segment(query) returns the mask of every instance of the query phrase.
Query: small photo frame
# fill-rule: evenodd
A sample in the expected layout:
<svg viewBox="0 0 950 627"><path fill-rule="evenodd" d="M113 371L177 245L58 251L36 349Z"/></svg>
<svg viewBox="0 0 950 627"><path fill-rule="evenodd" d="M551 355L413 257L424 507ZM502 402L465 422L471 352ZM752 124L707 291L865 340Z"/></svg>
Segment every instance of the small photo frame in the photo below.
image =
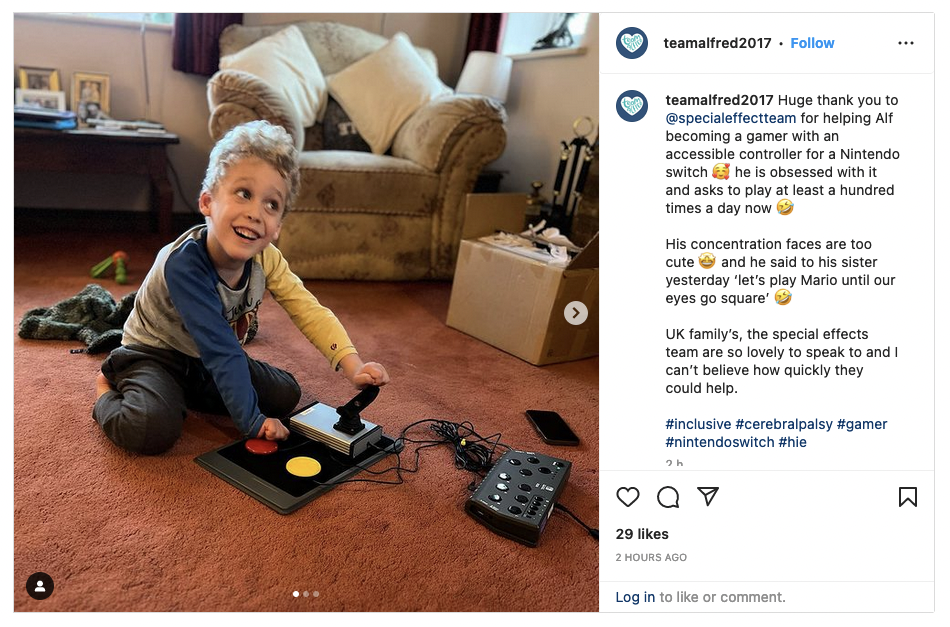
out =
<svg viewBox="0 0 950 627"><path fill-rule="evenodd" d="M45 109L54 110L66 110L66 93L61 91L30 89L21 89L19 88L15 90L15 104L33 106Z"/></svg>
<svg viewBox="0 0 950 627"><path fill-rule="evenodd" d="M80 121L85 123L90 119L95 119L107 115L110 111L110 78L108 74L80 72L74 72L72 81L71 106Z"/></svg>
<svg viewBox="0 0 950 627"><path fill-rule="evenodd" d="M60 77L57 69L21 66L18 69L18 88L26 90L57 91L61 91Z"/></svg>

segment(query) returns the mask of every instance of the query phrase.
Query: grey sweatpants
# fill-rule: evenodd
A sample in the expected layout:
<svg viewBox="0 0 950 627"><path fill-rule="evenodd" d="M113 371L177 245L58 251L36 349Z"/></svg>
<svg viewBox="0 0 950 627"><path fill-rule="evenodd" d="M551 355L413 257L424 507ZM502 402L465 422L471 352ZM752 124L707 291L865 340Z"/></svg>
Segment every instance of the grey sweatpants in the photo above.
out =
<svg viewBox="0 0 950 627"><path fill-rule="evenodd" d="M119 347L111 352L101 366L102 372L115 389L102 395L93 407L93 416L109 439L119 446L133 452L147 454L158 454L170 448L180 436L187 409L226 415L227 410L210 374L200 360L176 351L133 345ZM247 356L252 385L258 394L258 407L265 416L279 418L288 414L296 407L301 395L300 388L292 374Z"/></svg>

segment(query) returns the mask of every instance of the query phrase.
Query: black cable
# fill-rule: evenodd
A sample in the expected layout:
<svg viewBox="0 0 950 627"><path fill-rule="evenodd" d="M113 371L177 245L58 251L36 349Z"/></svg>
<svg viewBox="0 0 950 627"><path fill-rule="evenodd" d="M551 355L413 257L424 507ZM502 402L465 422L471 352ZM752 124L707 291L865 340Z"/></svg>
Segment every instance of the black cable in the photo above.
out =
<svg viewBox="0 0 950 627"><path fill-rule="evenodd" d="M348 457L343 461L370 474L379 475L396 470L397 481L386 481L370 479L349 479L332 482L320 482L314 478L313 482L323 486L333 486L354 482L376 483L383 485L401 485L404 481L402 472L413 473L419 472L420 456L421 450L442 445L450 445L453 449L455 467L469 471L476 475L476 479L481 479L494 464L494 457L496 449L501 446L510 451L511 447L500 442L501 434L497 433L484 437L474 431L474 425L468 421L457 423L443 420L425 419L411 424L404 428L398 438L385 448L381 448L375 443L370 446L380 451L387 451L396 456L396 465L381 471L375 471L355 463ZM414 444L418 444L414 451L413 467L402 466L401 451L391 450L398 442ZM414 439L407 436L409 430L429 422L429 429L438 437L434 439ZM468 487L469 491L475 491L475 480ZM490 448L482 443L491 443ZM335 454L331 449L331 457Z"/></svg>
<svg viewBox="0 0 950 627"><path fill-rule="evenodd" d="M185 205L193 212L199 215L201 215L196 206L192 206L186 195L184 193L182 189L180 179L171 160L166 155L166 162L173 175L179 195L180 195Z"/></svg>
<svg viewBox="0 0 950 627"><path fill-rule="evenodd" d="M448 443L453 449L454 462L456 469L463 469L473 473L475 477L468 487L469 492L476 489L476 480L481 480L493 466L496 449L500 446L510 451L512 447L500 442L501 434L497 433L484 437L474 431L474 426L471 422L453 423L448 421L425 419L412 424L406 427L399 438L404 442L422 444L416 449L415 462L418 471L419 450ZM408 431L416 426L430 422L429 429L439 437L434 440L415 440L407 437ZM491 443L490 448L482 443Z"/></svg>
<svg viewBox="0 0 950 627"><path fill-rule="evenodd" d="M560 503L555 503L555 509L565 512L579 524L584 527L587 531L595 540L599 542L599 530L591 528L582 521L567 508Z"/></svg>

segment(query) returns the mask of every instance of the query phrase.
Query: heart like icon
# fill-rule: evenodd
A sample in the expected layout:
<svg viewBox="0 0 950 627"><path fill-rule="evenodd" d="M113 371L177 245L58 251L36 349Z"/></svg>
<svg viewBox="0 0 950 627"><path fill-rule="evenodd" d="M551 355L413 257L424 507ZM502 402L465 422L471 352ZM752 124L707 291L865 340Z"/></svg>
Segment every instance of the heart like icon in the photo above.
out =
<svg viewBox="0 0 950 627"><path fill-rule="evenodd" d="M619 488L616 494L618 499L627 507L629 507L637 501L640 495L639 490L635 487L622 487L624 488Z"/></svg>
<svg viewBox="0 0 950 627"><path fill-rule="evenodd" d="M634 115L642 108L643 102L642 98L638 97L633 98L625 97L621 101L621 105L629 114Z"/></svg>
<svg viewBox="0 0 950 627"><path fill-rule="evenodd" d="M626 34L622 36L621 41L625 48L631 52L634 52L640 48L643 42L643 37L638 33L631 36Z"/></svg>

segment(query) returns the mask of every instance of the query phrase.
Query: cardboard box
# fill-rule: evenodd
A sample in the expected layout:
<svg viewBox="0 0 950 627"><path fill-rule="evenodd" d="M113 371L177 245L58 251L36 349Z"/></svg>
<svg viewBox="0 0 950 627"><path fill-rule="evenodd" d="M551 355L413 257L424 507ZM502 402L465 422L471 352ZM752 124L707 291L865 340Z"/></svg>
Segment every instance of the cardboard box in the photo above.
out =
<svg viewBox="0 0 950 627"><path fill-rule="evenodd" d="M470 194L467 198L463 232L455 274L447 320L448 325L536 365L541 365L585 358L598 354L599 339L598 328L599 282L598 235L566 267L547 264L477 240L498 230L517 233L522 231L526 199L525 194ZM574 300L584 303L588 310L587 320L579 325L570 324L565 317L565 307Z"/></svg>

